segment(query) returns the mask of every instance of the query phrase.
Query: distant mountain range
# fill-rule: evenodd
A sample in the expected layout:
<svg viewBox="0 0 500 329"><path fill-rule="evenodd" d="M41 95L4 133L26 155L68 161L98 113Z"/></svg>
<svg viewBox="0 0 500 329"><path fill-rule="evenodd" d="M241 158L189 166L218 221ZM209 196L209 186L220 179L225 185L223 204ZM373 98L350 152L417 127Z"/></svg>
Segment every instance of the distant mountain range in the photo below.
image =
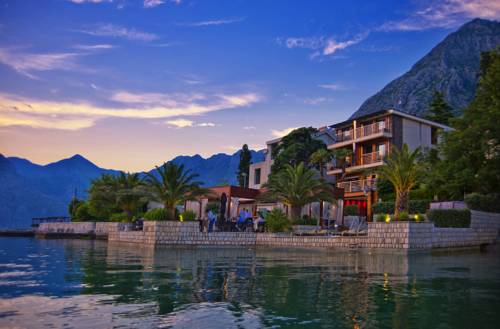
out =
<svg viewBox="0 0 500 329"><path fill-rule="evenodd" d="M475 19L461 26L456 32L449 35L411 68L408 72L389 83L380 91L365 101L361 106L350 118L355 118L384 109L393 108L408 113L421 116L425 115L435 90L443 92L446 100L453 108L458 115L470 102L474 97L481 52L491 50L500 46L500 22Z"/></svg>
<svg viewBox="0 0 500 329"><path fill-rule="evenodd" d="M66 216L68 204L76 191L78 198L87 198L86 192L92 180L105 173L115 174L120 171L101 168L79 155L46 165L35 164L25 159L14 157L7 158L0 154L0 228L20 228L30 226L32 217L59 216ZM192 156L178 156L171 161L177 164L182 164L187 168L200 175L198 179L204 182L205 187L223 184L237 184L236 175L239 162L239 151L231 155L225 154L217 154L205 159L198 155ZM252 161L257 162L264 160L263 152L252 151Z"/></svg>

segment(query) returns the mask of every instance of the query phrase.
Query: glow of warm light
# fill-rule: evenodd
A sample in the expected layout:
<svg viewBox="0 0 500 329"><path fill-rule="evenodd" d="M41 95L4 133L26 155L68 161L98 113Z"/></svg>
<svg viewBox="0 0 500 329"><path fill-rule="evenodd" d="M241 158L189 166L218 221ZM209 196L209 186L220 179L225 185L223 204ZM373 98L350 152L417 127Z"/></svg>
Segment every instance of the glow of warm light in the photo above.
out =
<svg viewBox="0 0 500 329"><path fill-rule="evenodd" d="M387 214L385 217L385 221L386 223L390 223L391 219L390 215Z"/></svg>

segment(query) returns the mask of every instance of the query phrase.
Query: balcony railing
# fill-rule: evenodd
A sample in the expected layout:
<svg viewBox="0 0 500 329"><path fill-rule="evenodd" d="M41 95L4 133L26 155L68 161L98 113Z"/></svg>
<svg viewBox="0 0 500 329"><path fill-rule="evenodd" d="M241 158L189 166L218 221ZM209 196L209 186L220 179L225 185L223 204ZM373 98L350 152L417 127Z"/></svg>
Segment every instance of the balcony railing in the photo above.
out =
<svg viewBox="0 0 500 329"><path fill-rule="evenodd" d="M378 134L383 133L391 133L390 127L385 124L385 122L377 122L371 124L356 128L355 133L356 131L356 139ZM340 131L336 133L336 142L338 143L353 140L354 138L354 129L350 129L346 131Z"/></svg>
<svg viewBox="0 0 500 329"><path fill-rule="evenodd" d="M359 165L365 165L374 163L382 161L385 155L384 153L378 152L373 152L371 153L366 153L361 156L361 164Z"/></svg>
<svg viewBox="0 0 500 329"><path fill-rule="evenodd" d="M343 188L345 193L354 192L365 192L371 190L375 190L376 188L376 179L366 179L362 180L359 180L349 181L337 183L337 187L342 188Z"/></svg>

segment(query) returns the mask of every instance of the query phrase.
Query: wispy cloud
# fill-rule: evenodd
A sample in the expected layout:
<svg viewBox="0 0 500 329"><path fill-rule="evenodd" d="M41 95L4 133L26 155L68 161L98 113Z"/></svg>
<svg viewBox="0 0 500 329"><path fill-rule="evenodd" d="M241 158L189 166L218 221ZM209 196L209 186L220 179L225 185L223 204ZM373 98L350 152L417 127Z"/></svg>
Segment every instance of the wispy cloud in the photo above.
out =
<svg viewBox="0 0 500 329"><path fill-rule="evenodd" d="M182 118L177 119L169 120L168 120L164 123L171 127L176 128L200 127L215 127L216 125L215 123L211 122L207 122L195 123L194 121Z"/></svg>
<svg viewBox="0 0 500 329"><path fill-rule="evenodd" d="M179 118L181 119L169 120L165 122L165 123L170 126L177 128L179 128L192 127L194 123L193 121L185 119Z"/></svg>
<svg viewBox="0 0 500 329"><path fill-rule="evenodd" d="M329 84L319 84L318 87L325 89L331 90L334 91L338 91L347 89L343 86L343 85L335 83L331 83Z"/></svg>
<svg viewBox="0 0 500 329"><path fill-rule="evenodd" d="M23 53L5 48L0 48L0 62L10 67L19 73L32 79L39 79L33 72L40 71L63 70L69 70L77 68L76 59L77 57L83 55L78 53L59 53L33 54Z"/></svg>
<svg viewBox="0 0 500 329"><path fill-rule="evenodd" d="M184 95L183 97L177 96L166 96L162 98L158 96L152 100L145 100L151 95L161 95L152 93L145 94L121 92L121 96L114 95L114 101L125 103L126 107L101 107L85 102L70 102L42 101L5 94L0 94L0 126L28 126L36 128L44 128L74 130L90 127L99 120L107 118L144 119L163 119L190 116L195 116L215 111L245 107L259 101L259 95L253 93L241 94L222 94L214 96L203 96L199 102L199 96ZM211 123L204 122L200 127L210 127Z"/></svg>
<svg viewBox="0 0 500 329"><path fill-rule="evenodd" d="M68 0L66 1L72 2L77 4L90 3L96 3L94 4L100 3L104 3L108 2L109 3L114 1L112 0Z"/></svg>
<svg viewBox="0 0 500 329"><path fill-rule="evenodd" d="M116 46L109 44L97 44L93 45L77 45L73 46L73 48L78 49L91 51L98 50L103 50L112 49L116 47Z"/></svg>
<svg viewBox="0 0 500 329"><path fill-rule="evenodd" d="M159 38L156 34L140 31L133 28L128 28L111 24L103 24L90 29L76 30L79 32L84 33L89 35L107 37L113 37L122 38L134 41L153 41Z"/></svg>
<svg viewBox="0 0 500 329"><path fill-rule="evenodd" d="M304 99L304 103L308 105L317 105L327 102L334 100L332 98L322 97L316 97L314 98L308 98Z"/></svg>
<svg viewBox="0 0 500 329"><path fill-rule="evenodd" d="M253 130L257 128L254 126L244 126L243 129L246 130Z"/></svg>
<svg viewBox="0 0 500 329"><path fill-rule="evenodd" d="M245 17L240 17L236 18L231 18L219 19L202 21L186 23L180 23L177 25L194 27L215 26L224 25L236 23L244 21Z"/></svg>
<svg viewBox="0 0 500 329"><path fill-rule="evenodd" d="M404 19L391 21L385 23L377 29L381 31L416 31L437 28L452 28L464 22L464 20L477 17L491 19L496 19L500 18L500 2L492 0L432 0L419 8L413 13Z"/></svg>
<svg viewBox="0 0 500 329"><path fill-rule="evenodd" d="M289 127L291 128L287 128L280 130L271 130L271 135L274 137L278 138L283 137L287 135L294 130L298 128L299 127Z"/></svg>
<svg viewBox="0 0 500 329"><path fill-rule="evenodd" d="M319 37L300 37L278 38L277 43L286 47L290 49L299 48L310 49L315 51L311 54L311 58L315 58L319 56L330 56L334 54L340 50L345 49L362 41L368 36L368 32L364 32L366 33L359 34L355 36L351 39L340 41L332 37L321 36Z"/></svg>

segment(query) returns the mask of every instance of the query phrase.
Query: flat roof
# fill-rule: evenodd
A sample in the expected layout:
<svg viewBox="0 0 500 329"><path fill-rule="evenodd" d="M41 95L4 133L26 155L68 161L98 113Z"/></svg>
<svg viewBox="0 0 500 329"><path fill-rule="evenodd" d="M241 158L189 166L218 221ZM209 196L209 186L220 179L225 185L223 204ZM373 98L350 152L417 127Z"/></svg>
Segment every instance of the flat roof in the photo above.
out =
<svg viewBox="0 0 500 329"><path fill-rule="evenodd" d="M341 128L339 127L350 125L354 120L359 121L383 115L392 114L407 118L408 119L428 124L428 125L433 126L447 130L451 130L452 128L446 125L442 124L429 120L410 114L406 113L393 109L385 109L379 111L368 114L351 119L338 123L331 125L330 128Z"/></svg>

